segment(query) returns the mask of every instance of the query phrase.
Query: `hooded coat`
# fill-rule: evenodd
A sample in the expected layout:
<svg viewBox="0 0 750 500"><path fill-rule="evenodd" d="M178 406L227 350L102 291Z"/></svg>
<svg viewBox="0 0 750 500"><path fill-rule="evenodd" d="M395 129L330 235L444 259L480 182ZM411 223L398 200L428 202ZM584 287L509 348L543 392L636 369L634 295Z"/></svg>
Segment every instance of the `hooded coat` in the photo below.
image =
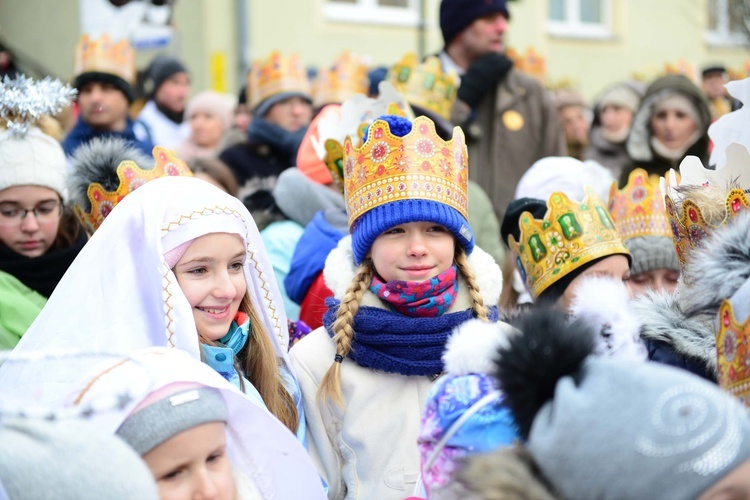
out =
<svg viewBox="0 0 750 500"><path fill-rule="evenodd" d="M654 81L648 88L633 119L630 133L626 141L626 148L630 163L627 167L623 169L620 178L620 186L624 186L627 182L629 173L636 168L644 168L649 174L664 175L672 168L677 169L682 159L690 155L697 156L706 165L709 153L708 148L709 141L708 130L711 120L708 103L701 90L683 75L668 75ZM654 149L651 143L653 135L650 124L654 107L665 97L665 93L671 91L687 97L694 106L698 121L699 138L691 145L687 149L680 159L669 159L659 155Z"/></svg>

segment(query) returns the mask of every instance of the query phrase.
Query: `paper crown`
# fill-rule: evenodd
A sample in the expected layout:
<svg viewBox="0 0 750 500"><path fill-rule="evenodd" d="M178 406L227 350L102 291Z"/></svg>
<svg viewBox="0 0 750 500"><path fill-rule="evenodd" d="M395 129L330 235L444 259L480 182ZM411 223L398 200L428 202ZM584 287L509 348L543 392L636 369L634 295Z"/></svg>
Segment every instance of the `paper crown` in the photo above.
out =
<svg viewBox="0 0 750 500"><path fill-rule="evenodd" d="M721 387L735 396L746 406L750 407L750 316L742 323L738 322L735 316L731 300L724 300L719 310L719 326L716 338L718 370L719 371L718 382ZM747 301L747 295L743 296Z"/></svg>
<svg viewBox="0 0 750 500"><path fill-rule="evenodd" d="M411 105L418 106L437 115L446 120L450 120L450 112L457 95L458 85L458 75L454 72L443 72L439 58L433 56L427 57L423 63L419 64L416 54L408 53L390 69L386 78L405 98Z"/></svg>
<svg viewBox="0 0 750 500"><path fill-rule="evenodd" d="M464 135L460 128L454 128L452 139L446 142L436 133L434 124L429 118L422 116L413 120L411 132L402 137L392 135L388 122L377 119L370 127L367 141L360 147L355 147L349 136L344 143L344 175L346 203L350 226L363 214L379 206L399 200L416 199L430 200L448 205L458 211L463 217L468 219L467 177L468 173L468 158Z"/></svg>
<svg viewBox="0 0 750 500"><path fill-rule="evenodd" d="M127 40L123 39L116 43L111 42L106 34L97 39L93 39L84 34L76 46L75 53L74 72L76 76L84 73L95 72L114 75L133 85L136 79L135 52Z"/></svg>
<svg viewBox="0 0 750 500"><path fill-rule="evenodd" d="M375 118L385 115L394 115L413 120L413 114L408 104L389 82L381 81L378 88L379 92L378 98L370 98L363 94L357 94L346 100L341 106L340 113L327 113L318 123L318 134L312 138L312 143L320 159L324 161L333 179L333 184L344 194L343 151L343 144L347 136L354 138L354 145L360 145L365 131Z"/></svg>
<svg viewBox="0 0 750 500"><path fill-rule="evenodd" d="M89 234L93 234L116 205L127 195L147 182L157 178L168 176L192 176L192 173L185 163L164 147L157 146L151 151L156 162L154 168L149 170L142 169L133 161L129 160L121 162L117 167L116 172L120 182L118 188L114 191L106 191L99 182L90 184L87 190L87 196L91 204L91 210L86 213L78 203L74 205L75 212Z"/></svg>
<svg viewBox="0 0 750 500"><path fill-rule="evenodd" d="M671 238L672 234L657 176L650 177L644 169L637 168L629 174L628 183L622 190L618 190L616 181L610 189L609 202L609 210L622 239L626 241L632 238L651 236Z"/></svg>
<svg viewBox="0 0 750 500"><path fill-rule="evenodd" d="M284 58L280 53L275 51L270 54L267 59L254 61L251 69L248 74L249 105L253 110L266 99L275 95L290 92L299 93L309 96L311 95L311 87L306 70L296 54L291 54L288 58Z"/></svg>
<svg viewBox="0 0 750 500"><path fill-rule="evenodd" d="M535 299L550 286L557 281L583 265L602 257L617 254L630 255L621 238L605 205L592 189L586 188L586 196L580 203L572 201L562 192L556 192L551 195L547 204L547 211L543 220L534 219L530 212L522 213L519 220L520 241L516 242L512 234L508 239L509 246L516 256L516 264L528 289Z"/></svg>
<svg viewBox="0 0 750 500"><path fill-rule="evenodd" d="M531 76L542 82L546 80L546 65L545 58L532 47L528 47L522 55L511 47L506 52L506 56L513 61L513 65L516 70L522 72Z"/></svg>
<svg viewBox="0 0 750 500"><path fill-rule="evenodd" d="M661 191L663 195L671 229L672 237L681 269L685 278L685 266L693 249L702 245L705 238L717 228L725 225L741 211L750 208L750 202L746 194L750 189L750 155L745 147L735 143L726 148L727 161L724 167L717 171L704 168L700 160L694 156L687 156L680 165L680 179L679 183L674 169L669 171L667 178L661 177ZM709 202L701 199L701 188L708 187L717 188L726 192L722 199ZM714 214L718 211L720 215L707 221L702 206ZM676 191L678 185L681 189L690 186L691 190Z"/></svg>
<svg viewBox="0 0 750 500"><path fill-rule="evenodd" d="M367 94L369 89L368 65L362 57L344 51L331 67L320 70L314 82L312 91L313 97L313 107L319 108L327 104L336 103L342 103L355 94Z"/></svg>

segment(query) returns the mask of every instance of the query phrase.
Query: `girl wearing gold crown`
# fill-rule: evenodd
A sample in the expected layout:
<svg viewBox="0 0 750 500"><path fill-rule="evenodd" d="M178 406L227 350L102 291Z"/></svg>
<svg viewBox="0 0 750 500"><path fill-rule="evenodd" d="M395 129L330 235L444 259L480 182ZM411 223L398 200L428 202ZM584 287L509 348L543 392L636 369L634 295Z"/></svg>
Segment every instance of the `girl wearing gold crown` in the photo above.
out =
<svg viewBox="0 0 750 500"><path fill-rule="evenodd" d="M4 119L0 126L0 349L13 349L39 313L68 268L86 242L86 236L72 211L65 209L67 172L65 155L58 141L46 133L36 119L43 114L53 114L70 104L74 92L67 86L58 81L45 80L40 83L21 77L15 80L6 79L0 83L0 114Z"/></svg>
<svg viewBox="0 0 750 500"><path fill-rule="evenodd" d="M307 418L310 451L328 484L330 498L402 499L413 490L421 468L417 442L421 409L433 380L445 370L441 355L451 330L473 316L488 321L497 321L497 303L501 287L501 272L490 256L474 246L474 237L467 221L467 156L462 132L456 127L452 141L445 142L436 134L433 122L423 116L412 121L388 115L371 124L362 148L354 147L348 138L344 146L344 169L351 237L345 237L327 259L323 276L334 294L321 327L295 345L290 354L300 380Z"/></svg>
<svg viewBox="0 0 750 500"><path fill-rule="evenodd" d="M265 407L293 432L304 433L301 398L287 358L288 333L286 317L270 263L252 218L240 201L204 181L189 177L166 177L147 182L117 204L76 259L48 303L17 349L24 351L73 347L120 352L151 346L165 346L184 350L205 362L238 387L259 406ZM64 393L81 368L73 365L51 378L28 367L0 366L0 387L10 395L32 393L43 401L54 401Z"/></svg>

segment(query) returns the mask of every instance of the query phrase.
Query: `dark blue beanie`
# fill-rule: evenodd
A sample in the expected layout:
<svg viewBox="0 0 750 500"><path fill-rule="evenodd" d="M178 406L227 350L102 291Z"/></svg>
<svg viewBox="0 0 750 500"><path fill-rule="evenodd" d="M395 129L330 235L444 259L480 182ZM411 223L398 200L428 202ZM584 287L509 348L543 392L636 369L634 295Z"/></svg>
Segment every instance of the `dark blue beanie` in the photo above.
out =
<svg viewBox="0 0 750 500"><path fill-rule="evenodd" d="M352 247L356 263L359 264L369 252L375 239L385 231L395 226L411 222L431 222L442 225L450 231L468 255L472 252L475 244L474 236L467 220L455 209L441 202L423 199L407 199L395 201L378 206L364 213L354 221L350 229L352 240ZM412 129L411 121L397 116L387 115L376 118L387 122L392 134L399 137L407 135ZM365 133L363 143L367 141L369 129Z"/></svg>
<svg viewBox="0 0 750 500"><path fill-rule="evenodd" d="M509 20L510 16L507 6L506 0L442 0L440 7L440 24L445 46L457 35L477 19L486 15L494 13L503 13Z"/></svg>

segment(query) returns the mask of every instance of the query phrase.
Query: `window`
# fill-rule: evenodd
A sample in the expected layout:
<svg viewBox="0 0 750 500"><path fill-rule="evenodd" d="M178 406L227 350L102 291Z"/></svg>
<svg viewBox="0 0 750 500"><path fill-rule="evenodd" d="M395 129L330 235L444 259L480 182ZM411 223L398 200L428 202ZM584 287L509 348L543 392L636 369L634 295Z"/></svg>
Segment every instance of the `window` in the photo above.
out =
<svg viewBox="0 0 750 500"><path fill-rule="evenodd" d="M333 21L352 22L375 24L383 24L413 27L419 25L419 0L326 0L323 13L326 18Z"/></svg>
<svg viewBox="0 0 750 500"><path fill-rule="evenodd" d="M608 38L612 36L610 25L610 0L548 0L548 32L552 35L581 38Z"/></svg>
<svg viewBox="0 0 750 500"><path fill-rule="evenodd" d="M747 32L745 26L745 22L750 15L749 9L743 5L743 0L708 0L708 30L705 37L706 41L712 45L741 45L747 42Z"/></svg>

